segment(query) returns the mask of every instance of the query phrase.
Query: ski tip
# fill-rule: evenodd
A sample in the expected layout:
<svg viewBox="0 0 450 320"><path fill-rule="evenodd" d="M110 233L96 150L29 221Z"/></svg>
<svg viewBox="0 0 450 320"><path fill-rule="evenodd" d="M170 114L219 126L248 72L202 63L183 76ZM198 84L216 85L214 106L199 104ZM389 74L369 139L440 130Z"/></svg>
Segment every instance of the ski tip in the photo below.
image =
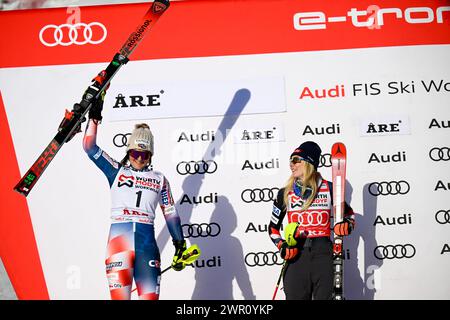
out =
<svg viewBox="0 0 450 320"><path fill-rule="evenodd" d="M346 148L344 143L340 142L337 142L332 145L332 150L331 154L334 155L340 154L345 155L346 155Z"/></svg>
<svg viewBox="0 0 450 320"><path fill-rule="evenodd" d="M170 5L170 4L169 0L156 0L153 2L152 9L153 13L158 14L162 14Z"/></svg>

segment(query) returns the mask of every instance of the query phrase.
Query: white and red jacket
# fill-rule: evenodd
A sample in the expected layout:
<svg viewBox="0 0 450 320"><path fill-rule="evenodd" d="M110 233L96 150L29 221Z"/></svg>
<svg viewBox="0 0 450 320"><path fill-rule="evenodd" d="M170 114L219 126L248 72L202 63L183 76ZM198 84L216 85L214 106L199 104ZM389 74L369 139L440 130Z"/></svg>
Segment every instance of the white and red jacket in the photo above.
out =
<svg viewBox="0 0 450 320"><path fill-rule="evenodd" d="M295 222L299 222L299 231L305 231L308 238L323 237L330 237L331 232L332 206L332 183L323 179L319 179L318 184L318 191L311 205L305 210L300 210L307 199L303 199L291 190L288 195L288 207L286 208L284 202L284 192L285 188L280 189L276 199L274 200L272 213L269 228L269 235L274 243L278 248L279 242L283 240L281 236L280 231L284 217L287 212L288 223ZM344 216L354 220L354 216L352 208L345 202L345 207Z"/></svg>

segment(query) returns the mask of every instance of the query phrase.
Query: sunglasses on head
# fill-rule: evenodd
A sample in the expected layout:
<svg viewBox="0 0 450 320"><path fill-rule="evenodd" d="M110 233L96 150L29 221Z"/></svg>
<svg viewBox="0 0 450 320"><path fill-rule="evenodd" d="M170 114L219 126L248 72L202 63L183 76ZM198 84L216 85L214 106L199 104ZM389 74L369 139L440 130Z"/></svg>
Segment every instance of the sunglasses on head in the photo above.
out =
<svg viewBox="0 0 450 320"><path fill-rule="evenodd" d="M300 163L305 160L302 159L304 158L302 158L299 156L294 156L290 158L290 162L294 164Z"/></svg>
<svg viewBox="0 0 450 320"><path fill-rule="evenodd" d="M140 151L132 149L129 151L129 155L135 159L138 159L140 156L142 160L148 160L150 157L150 152L146 151Z"/></svg>

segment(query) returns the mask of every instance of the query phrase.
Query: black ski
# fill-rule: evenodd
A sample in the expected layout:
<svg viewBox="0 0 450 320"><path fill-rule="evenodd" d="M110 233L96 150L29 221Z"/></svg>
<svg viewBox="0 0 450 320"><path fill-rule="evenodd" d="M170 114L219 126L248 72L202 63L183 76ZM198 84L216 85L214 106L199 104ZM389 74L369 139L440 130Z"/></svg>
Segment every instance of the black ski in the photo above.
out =
<svg viewBox="0 0 450 320"><path fill-rule="evenodd" d="M54 138L14 188L14 190L26 196L28 195L44 171L64 144L72 139L75 134L81 131L81 125L86 119L85 117L92 105L92 102L98 98L107 87L114 76L121 67L129 61L128 57L134 50L144 37L170 5L169 0L155 0L137 28L129 37L125 43L115 55L105 70L99 74L85 92L80 103L75 104L71 112L67 111L62 121Z"/></svg>

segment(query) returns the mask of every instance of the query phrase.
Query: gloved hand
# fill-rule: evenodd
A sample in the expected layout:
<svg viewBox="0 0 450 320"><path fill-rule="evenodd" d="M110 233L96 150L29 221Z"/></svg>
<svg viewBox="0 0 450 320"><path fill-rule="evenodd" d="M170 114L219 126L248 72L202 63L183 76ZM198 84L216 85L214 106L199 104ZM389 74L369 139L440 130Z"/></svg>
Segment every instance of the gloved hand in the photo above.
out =
<svg viewBox="0 0 450 320"><path fill-rule="evenodd" d="M302 238L306 238L309 232L305 230L301 230L300 225L298 222L291 222L286 226L285 231L285 238L288 245L292 247L296 246L298 241Z"/></svg>
<svg viewBox="0 0 450 320"><path fill-rule="evenodd" d="M338 236L346 236L350 234L354 228L355 223L353 219L348 218L344 217L343 221L339 222L340 223L335 224L333 229L335 234Z"/></svg>
<svg viewBox="0 0 450 320"><path fill-rule="evenodd" d="M183 252L186 250L186 241L184 240L173 240L173 243L175 247L175 253L173 257L172 265L171 266L174 270L179 271L183 270L185 267L185 263L181 262L178 262L182 257Z"/></svg>
<svg viewBox="0 0 450 320"><path fill-rule="evenodd" d="M286 241L285 240L278 242L278 247L280 252L280 256L285 260L290 260L294 258L295 258L298 253L298 248L296 247L290 247Z"/></svg>
<svg viewBox="0 0 450 320"><path fill-rule="evenodd" d="M88 114L88 118L91 119L98 121L101 121L102 119L102 112L104 101L104 96L106 95L106 91L103 91L99 97L92 102L92 105L90 109Z"/></svg>
<svg viewBox="0 0 450 320"><path fill-rule="evenodd" d="M107 87L102 92L99 97L92 102L92 106L89 111L88 115L89 119L93 119L97 121L101 121L102 119L102 115L101 115L103 107L105 95L110 85L110 83L108 83ZM102 70L92 81L99 84L100 86L105 81L106 75L106 71Z"/></svg>

